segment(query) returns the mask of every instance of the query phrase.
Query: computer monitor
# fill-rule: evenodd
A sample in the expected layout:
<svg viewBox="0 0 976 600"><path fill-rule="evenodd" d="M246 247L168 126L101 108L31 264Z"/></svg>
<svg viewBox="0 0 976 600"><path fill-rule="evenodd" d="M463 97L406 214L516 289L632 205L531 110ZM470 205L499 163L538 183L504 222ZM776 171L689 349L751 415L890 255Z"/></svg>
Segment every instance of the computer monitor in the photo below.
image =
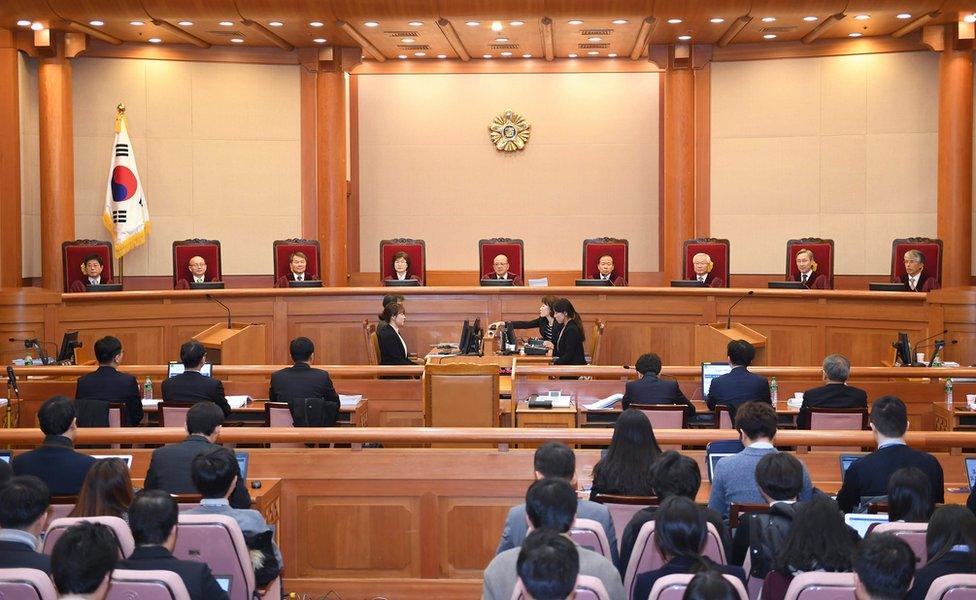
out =
<svg viewBox="0 0 976 600"><path fill-rule="evenodd" d="M468 346L471 334L471 327L468 319L463 320L458 348L460 354L465 354Z"/></svg>
<svg viewBox="0 0 976 600"><path fill-rule="evenodd" d="M848 468L856 461L866 455L862 454L844 454L839 457L840 462L841 478L842 482Z"/></svg>
<svg viewBox="0 0 976 600"><path fill-rule="evenodd" d="M869 514L853 513L851 514L845 514L845 523L857 531L862 539L866 536L871 525L875 523L884 523L888 522L888 514Z"/></svg>
<svg viewBox="0 0 976 600"><path fill-rule="evenodd" d="M296 281L292 280L288 282L288 288L318 288L323 287L322 280L313 280L309 279L309 280Z"/></svg>
<svg viewBox="0 0 976 600"><path fill-rule="evenodd" d="M0 450L0 460L9 464L12 459L12 451L6 450Z"/></svg>
<svg viewBox="0 0 976 600"><path fill-rule="evenodd" d="M878 291L899 292L906 291L905 285L900 283L880 282L869 282L869 291Z"/></svg>
<svg viewBox="0 0 976 600"><path fill-rule="evenodd" d="M703 362L701 365L701 373L703 398L707 397L712 380L731 371L733 366L726 362Z"/></svg>
<svg viewBox="0 0 976 600"><path fill-rule="evenodd" d="M462 350L462 354L470 354L475 355L480 354L480 342L483 336L483 332L481 326L480 318L476 318L470 329L470 334L467 347Z"/></svg>
<svg viewBox="0 0 976 600"><path fill-rule="evenodd" d="M513 326L512 322L506 322L501 331L501 336L502 352L514 352L517 343L517 339L514 326Z"/></svg>
<svg viewBox="0 0 976 600"><path fill-rule="evenodd" d="M406 279L404 280L385 280L382 284L386 287L420 287L420 282L416 279Z"/></svg>
<svg viewBox="0 0 976 600"><path fill-rule="evenodd" d="M673 280L669 283L671 287L705 287L705 283L698 281L696 278L691 280Z"/></svg>
<svg viewBox="0 0 976 600"><path fill-rule="evenodd" d="M223 282L216 281L194 282L190 281L188 284L189 289L194 290L203 290L224 289L225 286Z"/></svg>
<svg viewBox="0 0 976 600"><path fill-rule="evenodd" d="M243 481L247 479L249 460L249 456L247 452L236 452L235 454L238 464L240 472L240 476Z"/></svg>
<svg viewBox="0 0 976 600"><path fill-rule="evenodd" d="M169 361L168 368L167 377L172 377L181 374L185 371L185 367L181 362L175 361ZM201 369L201 374L208 377L212 376L212 370L213 366L212 363L205 363Z"/></svg>
<svg viewBox="0 0 976 600"><path fill-rule="evenodd" d="M57 363L73 362L74 353L74 349L81 346L78 331L70 331L64 333L62 341L57 358Z"/></svg>
<svg viewBox="0 0 976 600"><path fill-rule="evenodd" d="M90 284L86 285L86 290L89 292L117 292L122 291L123 287L121 283L111 283L109 284Z"/></svg>
<svg viewBox="0 0 976 600"><path fill-rule="evenodd" d="M499 279L480 279L480 286L491 287L507 287L514 286L514 279L507 279L503 280Z"/></svg>
<svg viewBox="0 0 976 600"><path fill-rule="evenodd" d="M969 484L971 490L976 488L976 458L968 457L964 459L965 461L965 466Z"/></svg>
<svg viewBox="0 0 976 600"><path fill-rule="evenodd" d="M99 460L104 459L116 458L122 460L126 467L131 470L133 459L133 455L121 455L114 454L110 455L90 455L94 458Z"/></svg>
<svg viewBox="0 0 976 600"><path fill-rule="evenodd" d="M794 289L801 290L807 288L802 282L796 281L769 281L767 284L768 288L773 289Z"/></svg>
<svg viewBox="0 0 976 600"><path fill-rule="evenodd" d="M608 287L614 285L610 280L596 279L576 279L574 284L578 287Z"/></svg>
<svg viewBox="0 0 976 600"><path fill-rule="evenodd" d="M910 343L908 333L904 332L899 332L897 341L892 344L896 350L897 359L901 364L903 366L911 366L915 363Z"/></svg>

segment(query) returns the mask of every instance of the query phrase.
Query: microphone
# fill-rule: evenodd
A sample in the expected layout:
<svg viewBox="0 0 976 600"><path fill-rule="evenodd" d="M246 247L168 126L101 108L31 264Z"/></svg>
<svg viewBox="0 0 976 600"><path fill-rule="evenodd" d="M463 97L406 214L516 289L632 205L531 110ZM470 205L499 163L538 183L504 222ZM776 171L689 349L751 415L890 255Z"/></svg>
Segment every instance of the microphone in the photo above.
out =
<svg viewBox="0 0 976 600"><path fill-rule="evenodd" d="M737 304L748 297L754 294L754 290L749 290L746 294L737 299L729 308L727 316L726 329L731 329L731 319L732 311Z"/></svg>
<svg viewBox="0 0 976 600"><path fill-rule="evenodd" d="M952 339L947 342L944 340L937 340L934 345L935 349L932 357L929 363L930 367L934 363L937 358L939 354L945 347L947 343L953 345L958 343L958 340Z"/></svg>
<svg viewBox="0 0 976 600"><path fill-rule="evenodd" d="M917 354L917 352L920 347L922 347L923 342L936 338L947 333L949 329L943 329L943 330L933 335L927 337L917 342L912 352L912 358L913 362Z"/></svg>
<svg viewBox="0 0 976 600"><path fill-rule="evenodd" d="M25 348L33 348L37 350L42 365L49 364L50 361L41 344L51 344L55 349L55 354L58 354L58 346L54 342L44 341L40 341L36 338L18 338L10 337L7 341L14 342L23 342Z"/></svg>
<svg viewBox="0 0 976 600"><path fill-rule="evenodd" d="M228 329L232 329L231 309L223 303L212 295L208 293L205 296L207 299L217 303L225 309L227 313L227 325Z"/></svg>
<svg viewBox="0 0 976 600"><path fill-rule="evenodd" d="M14 370L12 366L7 366L6 371L7 371L8 385L11 389L13 389L17 397L19 398L20 394Z"/></svg>

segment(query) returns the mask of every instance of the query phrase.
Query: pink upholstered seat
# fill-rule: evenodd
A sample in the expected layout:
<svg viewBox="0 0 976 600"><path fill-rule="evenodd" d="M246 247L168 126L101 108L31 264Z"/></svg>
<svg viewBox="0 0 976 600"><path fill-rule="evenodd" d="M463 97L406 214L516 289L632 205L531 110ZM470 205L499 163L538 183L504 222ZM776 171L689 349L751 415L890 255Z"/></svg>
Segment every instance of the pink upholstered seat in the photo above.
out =
<svg viewBox="0 0 976 600"><path fill-rule="evenodd" d="M4 600L57 600L58 595L53 583L48 575L41 570L16 568L14 569L0 569L0 597Z"/></svg>
<svg viewBox="0 0 976 600"><path fill-rule="evenodd" d="M570 538L578 545L600 554L610 561L612 556L610 545L605 531L600 523L594 520L577 518L573 523L570 529L569 534Z"/></svg>
<svg viewBox="0 0 976 600"><path fill-rule="evenodd" d="M615 531L623 532L630 521L636 513L645 508L658 505L658 499L653 496L644 497L630 496L618 496L607 494L597 494L595 501L605 505L609 512L614 526ZM617 540L619 550L622 534Z"/></svg>
<svg viewBox="0 0 976 600"><path fill-rule="evenodd" d="M785 596L785 600L855 600L855 595L854 591L855 587L853 573L806 572L800 574L793 578Z"/></svg>
<svg viewBox="0 0 976 600"><path fill-rule="evenodd" d="M106 600L191 600L182 578L172 571L139 570L131 570L117 569L112 572L108 594Z"/></svg>
<svg viewBox="0 0 976 600"><path fill-rule="evenodd" d="M176 402L160 402L158 405L161 426L166 427L174 427L185 428L186 424L187 414L192 404Z"/></svg>
<svg viewBox="0 0 976 600"><path fill-rule="evenodd" d="M110 528L115 535L119 545L120 558L127 558L134 551L134 540L127 523L119 517L101 516L99 517L65 517L52 520L47 528L44 540L43 553L50 555L56 542L69 529L78 523L85 522L100 523Z"/></svg>
<svg viewBox="0 0 976 600"><path fill-rule="evenodd" d="M283 402L267 402L265 405L265 427L293 427L294 423L292 415L288 404ZM304 447L304 443L273 442L268 445L272 448L295 448Z"/></svg>
<svg viewBox="0 0 976 600"><path fill-rule="evenodd" d="M577 576L574 600L610 600L609 594L600 579L592 576L582 575ZM526 600L528 596L523 585L522 581L518 579L512 596L512 600Z"/></svg>
<svg viewBox="0 0 976 600"><path fill-rule="evenodd" d="M976 575L972 574L953 574L940 577L934 580L927 593L924 600L971 600L976 597Z"/></svg>
<svg viewBox="0 0 976 600"><path fill-rule="evenodd" d="M657 580L651 590L649 596L649 600L681 600L688 585L695 576L691 574L676 574L666 576ZM745 588L739 579L733 576L727 574L722 576L729 580L738 593L741 600L749 600Z"/></svg>
<svg viewBox="0 0 976 600"><path fill-rule="evenodd" d="M638 533L629 562L625 571L624 586L628 596L633 594L637 575L661 568L665 563L654 537L655 521L649 521L642 526ZM719 564L726 564L726 558L719 534L712 523L707 523L707 530L702 555L706 556ZM651 597L655 597L652 592Z"/></svg>
<svg viewBox="0 0 976 600"><path fill-rule="evenodd" d="M928 523L915 523L895 522L893 523L879 523L872 531L872 533L891 533L903 540L910 546L916 557L916 566L917 568L923 565L927 562L927 556L926 535Z"/></svg>

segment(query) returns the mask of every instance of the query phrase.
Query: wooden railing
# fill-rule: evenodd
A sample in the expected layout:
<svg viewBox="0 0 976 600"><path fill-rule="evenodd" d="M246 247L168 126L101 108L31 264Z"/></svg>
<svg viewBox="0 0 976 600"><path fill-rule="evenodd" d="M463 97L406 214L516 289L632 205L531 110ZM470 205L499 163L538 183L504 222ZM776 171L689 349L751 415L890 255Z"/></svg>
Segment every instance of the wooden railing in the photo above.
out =
<svg viewBox="0 0 976 600"><path fill-rule="evenodd" d="M333 378L371 378L389 376L419 376L423 374L424 367L411 365L395 366L347 365L313 365L314 367L327 370ZM98 365L84 366L44 366L14 367L18 377L77 377L94 371ZM269 376L279 370L293 365L213 365L213 376L224 378L231 376ZM168 371L168 365L121 365L118 369L124 373L141 376L165 376Z"/></svg>

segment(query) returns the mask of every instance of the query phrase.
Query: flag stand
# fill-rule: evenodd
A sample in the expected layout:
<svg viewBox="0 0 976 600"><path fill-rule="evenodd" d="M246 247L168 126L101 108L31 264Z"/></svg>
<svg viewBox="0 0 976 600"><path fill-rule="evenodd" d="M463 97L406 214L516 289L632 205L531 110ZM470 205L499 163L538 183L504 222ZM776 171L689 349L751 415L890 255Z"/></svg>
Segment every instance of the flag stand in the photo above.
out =
<svg viewBox="0 0 976 600"><path fill-rule="evenodd" d="M119 257L119 283L124 285L124 256Z"/></svg>

